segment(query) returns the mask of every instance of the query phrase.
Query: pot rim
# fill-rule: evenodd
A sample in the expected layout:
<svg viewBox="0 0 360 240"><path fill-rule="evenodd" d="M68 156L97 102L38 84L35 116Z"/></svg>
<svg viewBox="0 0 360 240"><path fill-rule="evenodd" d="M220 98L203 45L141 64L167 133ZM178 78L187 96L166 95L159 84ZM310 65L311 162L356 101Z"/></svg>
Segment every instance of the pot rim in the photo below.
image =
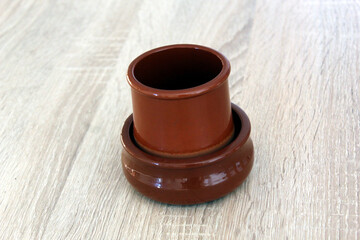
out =
<svg viewBox="0 0 360 240"><path fill-rule="evenodd" d="M208 47L203 46L194 44L175 44L161 47L150 50L142 54L133 60L130 64L127 73L127 79L130 86L135 90L147 96L162 99L170 99L189 98L201 95L213 90L221 86L227 79L230 73L231 68L230 63L226 57L217 51ZM176 48L180 49L183 48L188 48L196 50L200 50L205 51L214 55L221 61L222 67L220 73L212 79L203 84L193 87L184 89L170 90L160 89L147 86L142 83L136 79L134 72L135 66L142 60L146 57L152 54Z"/></svg>

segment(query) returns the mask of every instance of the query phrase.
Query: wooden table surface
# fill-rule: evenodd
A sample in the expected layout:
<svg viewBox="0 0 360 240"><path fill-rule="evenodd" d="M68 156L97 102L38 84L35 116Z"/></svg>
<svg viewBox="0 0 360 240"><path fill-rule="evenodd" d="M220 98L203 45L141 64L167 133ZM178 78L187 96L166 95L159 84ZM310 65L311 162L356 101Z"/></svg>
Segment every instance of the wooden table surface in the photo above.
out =
<svg viewBox="0 0 360 240"><path fill-rule="evenodd" d="M288 0L190 1L162 0L148 1L108 0L104 1L2 0L0 7L0 239L311 239L360 239L360 1L342 0ZM125 77L127 67L131 60L146 50L173 43L195 43L215 48L230 59L232 70L229 80L232 101L244 109L250 117L255 148L255 163L249 178L230 195L210 203L191 206L172 206L152 201L137 193L127 182L122 172L120 133L124 120L132 111L130 90Z"/></svg>

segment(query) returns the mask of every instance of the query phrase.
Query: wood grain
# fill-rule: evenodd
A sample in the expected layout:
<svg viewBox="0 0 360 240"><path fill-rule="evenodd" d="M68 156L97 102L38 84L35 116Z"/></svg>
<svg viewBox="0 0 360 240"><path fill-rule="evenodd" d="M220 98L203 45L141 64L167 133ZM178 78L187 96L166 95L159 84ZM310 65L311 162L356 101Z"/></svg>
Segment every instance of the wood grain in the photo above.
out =
<svg viewBox="0 0 360 240"><path fill-rule="evenodd" d="M218 1L214 0L184 1L167 0L145 1L108 0L104 1L2 0L0 6L0 239L360 239L360 5L359 1L313 0L266 1L260 0ZM121 169L120 156L121 151L120 132L124 120L132 112L130 93L125 77L126 69L130 61L139 54L152 48L173 43L197 43L217 49L230 59L232 66L230 86L232 100L246 111L252 123L252 136L256 151L253 171L245 183L230 195L210 203L184 207L161 204L150 200L135 192L126 181Z"/></svg>

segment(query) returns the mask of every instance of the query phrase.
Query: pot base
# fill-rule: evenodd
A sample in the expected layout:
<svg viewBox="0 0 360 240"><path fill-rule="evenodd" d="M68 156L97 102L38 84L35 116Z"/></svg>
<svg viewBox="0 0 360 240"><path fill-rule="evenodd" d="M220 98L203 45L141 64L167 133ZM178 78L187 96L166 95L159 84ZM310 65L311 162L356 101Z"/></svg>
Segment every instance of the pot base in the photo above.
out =
<svg viewBox="0 0 360 240"><path fill-rule="evenodd" d="M134 188L144 195L152 199L163 203L184 205L189 204L194 204L211 201L219 198L231 192L243 182L249 174L252 168L254 159L254 150L252 141L250 137L250 122L244 111L234 104L232 104L232 114L235 127L235 133L231 142L224 147L214 152L196 157L184 158L169 158L152 155L143 151L136 143L133 136L133 119L131 114L125 122L122 130L121 139L124 148L122 152L122 163L123 171L127 179Z"/></svg>

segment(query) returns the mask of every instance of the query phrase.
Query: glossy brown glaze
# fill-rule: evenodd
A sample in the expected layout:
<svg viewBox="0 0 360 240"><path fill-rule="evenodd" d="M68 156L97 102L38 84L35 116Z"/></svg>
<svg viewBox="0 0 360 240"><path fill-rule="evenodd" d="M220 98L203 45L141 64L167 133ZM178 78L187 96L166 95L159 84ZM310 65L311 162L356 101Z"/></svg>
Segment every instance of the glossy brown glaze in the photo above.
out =
<svg viewBox="0 0 360 240"><path fill-rule="evenodd" d="M123 127L121 137L124 149L122 153L122 162L124 174L130 183L141 193L150 198L164 203L175 204L193 204L205 202L217 199L232 191L244 181L250 172L253 164L254 154L254 150L250 134L250 122L246 114L236 105L232 104L232 114L235 127L234 136L229 144L222 148L214 152L197 157L183 158L176 159L156 156L147 153L137 146L133 136L133 118L130 114Z"/></svg>
<svg viewBox="0 0 360 240"><path fill-rule="evenodd" d="M232 138L234 131L234 126L231 114L231 106L227 79L230 72L230 64L224 56L216 51L206 47L195 45L187 45L183 44L161 47L142 54L131 63L128 70L128 81L132 89L132 96L134 129L133 133L137 143L143 150L156 155L177 158L197 156L218 150L227 144Z"/></svg>

